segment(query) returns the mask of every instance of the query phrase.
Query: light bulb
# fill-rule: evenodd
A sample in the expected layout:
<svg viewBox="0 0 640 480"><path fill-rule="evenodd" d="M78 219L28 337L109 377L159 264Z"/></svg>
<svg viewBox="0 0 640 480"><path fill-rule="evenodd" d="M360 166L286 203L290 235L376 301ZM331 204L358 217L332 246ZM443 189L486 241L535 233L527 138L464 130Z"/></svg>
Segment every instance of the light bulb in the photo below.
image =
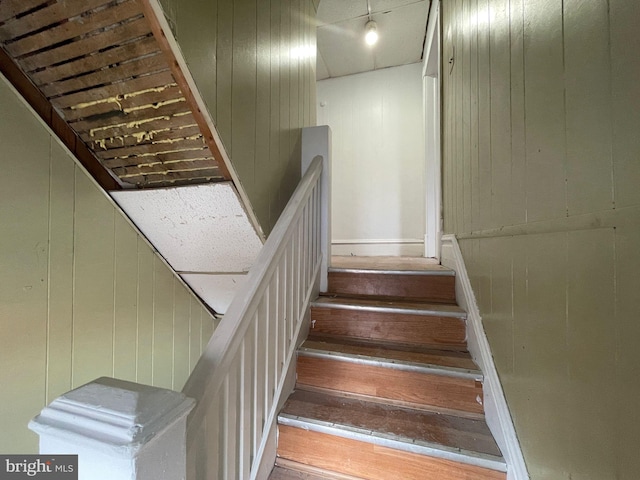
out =
<svg viewBox="0 0 640 480"><path fill-rule="evenodd" d="M366 32L365 37L365 41L368 45L372 46L378 41L378 37L377 28L376 22L370 20L365 26L365 30Z"/></svg>

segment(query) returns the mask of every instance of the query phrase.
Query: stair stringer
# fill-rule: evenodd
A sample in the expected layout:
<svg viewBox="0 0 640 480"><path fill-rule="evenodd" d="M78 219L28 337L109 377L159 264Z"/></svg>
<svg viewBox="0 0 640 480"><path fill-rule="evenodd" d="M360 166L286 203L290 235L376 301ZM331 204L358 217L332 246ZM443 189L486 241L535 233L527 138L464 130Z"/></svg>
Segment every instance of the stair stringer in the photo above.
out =
<svg viewBox="0 0 640 480"><path fill-rule="evenodd" d="M502 452L507 465L507 480L529 480L529 476L522 452L491 352L490 346L483 327L482 319L466 269L465 263L455 235L443 235L441 247L441 264L456 271L456 298L458 305L467 312L467 344L472 357L484 374L483 390L485 417L488 426Z"/></svg>

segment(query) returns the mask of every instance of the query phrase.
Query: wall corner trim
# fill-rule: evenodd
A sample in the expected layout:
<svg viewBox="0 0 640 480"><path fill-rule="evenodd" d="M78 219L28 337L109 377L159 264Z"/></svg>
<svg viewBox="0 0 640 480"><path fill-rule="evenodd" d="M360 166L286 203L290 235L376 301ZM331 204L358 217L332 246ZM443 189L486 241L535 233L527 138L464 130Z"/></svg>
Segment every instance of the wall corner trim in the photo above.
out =
<svg viewBox="0 0 640 480"><path fill-rule="evenodd" d="M488 341L482 324L482 320L459 246L455 235L443 235L441 249L441 264L456 271L456 298L459 304L467 313L467 338L469 350L474 360L481 369L484 375L484 404L486 421L500 448L507 464L507 480L529 480L529 476L506 400L493 359Z"/></svg>

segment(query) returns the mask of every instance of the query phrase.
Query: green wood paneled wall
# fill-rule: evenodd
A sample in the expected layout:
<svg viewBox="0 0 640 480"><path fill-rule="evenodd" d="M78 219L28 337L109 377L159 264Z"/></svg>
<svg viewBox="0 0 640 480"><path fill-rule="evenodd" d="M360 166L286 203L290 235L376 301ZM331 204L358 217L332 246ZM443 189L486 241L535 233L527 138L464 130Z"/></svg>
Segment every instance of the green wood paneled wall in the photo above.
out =
<svg viewBox="0 0 640 480"><path fill-rule="evenodd" d="M3 170L0 183L0 453L37 453L37 436L27 429L27 423L42 407L61 394L101 376L110 376L180 390L198 359L214 328L214 318L171 271L105 195L22 102L2 77L0 81L0 157Z"/></svg>
<svg viewBox="0 0 640 480"><path fill-rule="evenodd" d="M458 234L491 346L532 479L633 479L640 470L640 417L638 413L640 358L640 143L640 64L637 53L640 49L640 4L635 0L443 0L442 5L443 35L443 193L445 232Z"/></svg>
<svg viewBox="0 0 640 480"><path fill-rule="evenodd" d="M312 0L162 0L163 9L200 92L216 125L234 167L265 233L270 232L300 179L301 128L316 123L315 100L315 21L317 6Z"/></svg>

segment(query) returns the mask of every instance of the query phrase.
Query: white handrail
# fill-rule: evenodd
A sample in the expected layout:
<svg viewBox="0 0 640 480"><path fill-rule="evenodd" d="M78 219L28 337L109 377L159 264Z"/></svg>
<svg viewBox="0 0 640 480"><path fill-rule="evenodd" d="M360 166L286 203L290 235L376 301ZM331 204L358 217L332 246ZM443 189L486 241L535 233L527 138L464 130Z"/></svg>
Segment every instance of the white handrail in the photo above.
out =
<svg viewBox="0 0 640 480"><path fill-rule="evenodd" d="M244 479L255 478L268 438L268 433L276 418L279 399L285 385L285 377L296 350L296 340L305 324L309 303L318 292L322 257L322 221L323 213L321 189L322 157L315 157L262 249L243 286L238 292L183 389L184 394L197 400L198 404L189 418L187 433L187 470L189 479Z"/></svg>

